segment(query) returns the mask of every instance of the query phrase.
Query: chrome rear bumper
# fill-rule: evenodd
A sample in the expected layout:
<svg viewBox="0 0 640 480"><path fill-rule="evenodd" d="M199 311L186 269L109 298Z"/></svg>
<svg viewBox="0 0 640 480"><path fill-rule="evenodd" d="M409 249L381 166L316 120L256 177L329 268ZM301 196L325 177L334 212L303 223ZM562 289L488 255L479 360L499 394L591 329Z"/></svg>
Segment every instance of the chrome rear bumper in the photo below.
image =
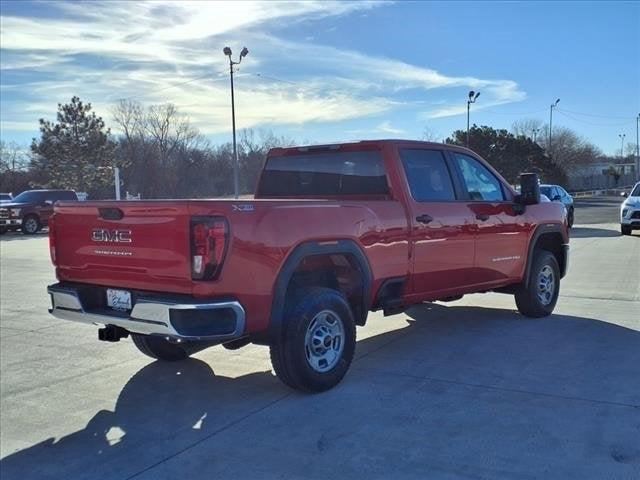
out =
<svg viewBox="0 0 640 480"><path fill-rule="evenodd" d="M160 335L177 339L190 340L213 340L226 341L241 337L245 327L245 311L239 302L235 301L177 303L169 301L139 297L129 314L103 308L92 309L83 304L82 296L77 288L60 284L48 286L48 292L51 296L52 308L48 311L56 318L90 324L112 325L120 327L130 332L151 335Z"/></svg>

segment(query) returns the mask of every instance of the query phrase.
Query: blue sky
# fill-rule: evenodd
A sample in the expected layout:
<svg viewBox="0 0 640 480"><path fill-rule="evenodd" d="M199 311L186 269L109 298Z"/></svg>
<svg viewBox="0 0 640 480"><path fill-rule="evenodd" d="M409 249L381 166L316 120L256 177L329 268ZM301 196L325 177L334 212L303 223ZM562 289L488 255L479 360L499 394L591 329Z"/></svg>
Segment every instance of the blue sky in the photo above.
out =
<svg viewBox="0 0 640 480"><path fill-rule="evenodd" d="M515 120L531 118L548 121L550 103L561 98L553 125L570 127L611 155L621 146L618 135L625 132L627 141L636 142L636 117L640 111L640 2L250 2L1 2L0 70L1 76L0 139L26 144L38 133L38 118L55 118L56 105L77 94L110 123L110 108L119 98L132 98L146 105L174 102L206 136L219 143L230 139L230 106L227 69L221 47L229 44L236 54L245 44L251 52L240 67L236 80L238 128L268 129L299 141L326 142L385 137L420 138L426 127L438 140L466 125L466 99L469 89L481 91L477 104L472 106L472 122L509 129Z"/></svg>

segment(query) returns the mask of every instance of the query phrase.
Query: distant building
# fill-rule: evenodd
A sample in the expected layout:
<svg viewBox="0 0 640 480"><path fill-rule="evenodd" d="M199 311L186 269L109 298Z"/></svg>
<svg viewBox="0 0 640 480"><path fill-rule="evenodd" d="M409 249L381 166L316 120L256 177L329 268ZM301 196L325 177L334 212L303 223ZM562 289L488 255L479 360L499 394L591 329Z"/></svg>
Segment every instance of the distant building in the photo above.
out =
<svg viewBox="0 0 640 480"><path fill-rule="evenodd" d="M568 187L571 190L584 190L614 188L620 186L626 186L634 184L636 176L635 163L618 163L610 161L602 161L589 164L580 165L576 165L567 171ZM612 170L618 173L617 177L612 174Z"/></svg>

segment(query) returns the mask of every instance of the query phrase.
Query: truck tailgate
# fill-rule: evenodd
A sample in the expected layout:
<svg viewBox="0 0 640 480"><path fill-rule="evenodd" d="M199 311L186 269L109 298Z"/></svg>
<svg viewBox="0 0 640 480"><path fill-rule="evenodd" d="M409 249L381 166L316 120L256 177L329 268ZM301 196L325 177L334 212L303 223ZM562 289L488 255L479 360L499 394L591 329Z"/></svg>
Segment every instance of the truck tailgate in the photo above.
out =
<svg viewBox="0 0 640 480"><path fill-rule="evenodd" d="M60 280L136 289L190 294L192 289L190 258L190 224L189 201L174 201L168 202L99 202L65 203L56 205L54 219L55 262Z"/></svg>

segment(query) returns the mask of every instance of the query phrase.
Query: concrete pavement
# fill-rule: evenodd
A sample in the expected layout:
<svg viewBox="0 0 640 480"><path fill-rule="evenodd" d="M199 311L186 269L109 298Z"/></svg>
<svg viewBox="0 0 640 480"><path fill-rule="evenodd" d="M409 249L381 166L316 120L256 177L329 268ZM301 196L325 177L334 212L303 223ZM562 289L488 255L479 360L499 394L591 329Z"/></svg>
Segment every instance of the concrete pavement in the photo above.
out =
<svg viewBox="0 0 640 480"><path fill-rule="evenodd" d="M556 314L543 320L525 319L516 313L513 297L497 294L471 295L450 304L427 304L390 318L371 313L367 327L358 329L357 359L343 383L333 390L313 397L289 391L272 375L266 347L251 346L232 352L216 346L176 365L154 362L140 354L128 339L112 345L98 342L95 328L50 319L45 286L54 280L45 238L5 237L0 244L1 279L0 364L0 471L2 479L131 478L458 478L640 478L640 235L620 237L616 223L578 224L574 230L570 272L563 282Z"/></svg>

